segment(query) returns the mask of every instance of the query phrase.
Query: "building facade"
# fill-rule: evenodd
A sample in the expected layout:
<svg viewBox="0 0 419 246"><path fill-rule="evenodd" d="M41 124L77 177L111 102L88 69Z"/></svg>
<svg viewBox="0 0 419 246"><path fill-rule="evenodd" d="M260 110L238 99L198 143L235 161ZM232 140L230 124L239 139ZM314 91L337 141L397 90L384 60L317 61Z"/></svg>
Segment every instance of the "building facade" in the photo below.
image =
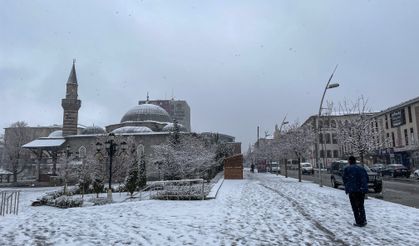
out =
<svg viewBox="0 0 419 246"><path fill-rule="evenodd" d="M303 126L308 126L315 131L317 125L318 126L319 132L319 144L317 149L318 153L319 160L319 164L316 163L316 158L315 151L316 147L314 143L310 148L310 155L307 161L318 167L319 165L324 168L328 168L333 161L339 160L346 157L345 152L343 148L339 143L338 138L338 127L344 125L345 125L345 121L350 121L359 116L358 114L332 114L330 115L322 116L319 118L315 115L309 117L303 124Z"/></svg>
<svg viewBox="0 0 419 246"><path fill-rule="evenodd" d="M185 127L188 132L192 131L191 130L191 125L190 108L188 104L185 100L176 100L173 99L169 100L142 100L138 102L139 105L143 104L147 104L147 103L160 106L162 108L169 114L172 119L177 121L177 122Z"/></svg>
<svg viewBox="0 0 419 246"><path fill-rule="evenodd" d="M377 150L378 161L382 162L386 164L391 163L399 163L404 165L409 168L418 167L419 165L419 96L410 100L389 108L377 113L373 116L378 124L378 127L381 133L380 140L385 147L381 149Z"/></svg>

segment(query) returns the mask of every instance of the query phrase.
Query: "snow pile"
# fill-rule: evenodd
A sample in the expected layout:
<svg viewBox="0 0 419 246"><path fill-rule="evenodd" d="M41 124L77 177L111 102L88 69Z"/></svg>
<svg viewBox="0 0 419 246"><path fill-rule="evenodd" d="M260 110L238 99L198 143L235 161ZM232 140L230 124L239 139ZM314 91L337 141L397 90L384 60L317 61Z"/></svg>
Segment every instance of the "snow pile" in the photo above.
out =
<svg viewBox="0 0 419 246"><path fill-rule="evenodd" d="M62 209L47 206L37 207L29 207L30 201L44 193L55 189L49 188L23 190L19 215L0 218L0 245L121 245L125 244L142 245L320 245L416 245L419 240L419 210L371 198L365 201L368 226L363 228L353 227L353 217L348 198L343 191L325 187L321 188L310 182L298 182L294 179L268 174L250 173L246 172L246 180L224 180L216 199L200 201L164 201L158 200L136 201L78 208ZM114 193L114 198L120 196Z"/></svg>

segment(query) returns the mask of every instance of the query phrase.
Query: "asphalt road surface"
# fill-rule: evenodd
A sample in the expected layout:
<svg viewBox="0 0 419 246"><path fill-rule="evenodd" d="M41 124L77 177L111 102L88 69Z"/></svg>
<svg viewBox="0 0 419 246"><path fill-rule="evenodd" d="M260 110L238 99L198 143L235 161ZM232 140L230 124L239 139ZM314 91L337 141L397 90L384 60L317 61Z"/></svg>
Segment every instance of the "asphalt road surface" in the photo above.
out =
<svg viewBox="0 0 419 246"><path fill-rule="evenodd" d="M416 208L419 208L419 180L410 179L404 178L391 178L385 177L383 180L383 192L378 194L374 193L370 193L369 196L404 205ZM313 175L302 175L302 179L319 183L319 176L317 172ZM331 187L330 174L326 173L322 173L322 180L323 185ZM298 178L298 171L294 170L288 170L288 177ZM340 186L339 188L344 192L344 187ZM284 176L284 171L280 174Z"/></svg>

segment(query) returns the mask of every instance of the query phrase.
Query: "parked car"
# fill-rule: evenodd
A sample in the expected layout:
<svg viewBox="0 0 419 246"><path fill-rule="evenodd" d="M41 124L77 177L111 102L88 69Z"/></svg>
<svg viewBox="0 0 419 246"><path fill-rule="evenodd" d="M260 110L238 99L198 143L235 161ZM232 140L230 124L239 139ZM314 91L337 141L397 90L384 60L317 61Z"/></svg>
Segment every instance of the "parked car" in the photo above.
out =
<svg viewBox="0 0 419 246"><path fill-rule="evenodd" d="M389 164L386 169L381 172L381 173L383 176L400 177L410 177L411 172L405 166L401 164Z"/></svg>
<svg viewBox="0 0 419 246"><path fill-rule="evenodd" d="M344 168L348 165L349 165L347 161L336 161L331 164L331 181L332 187L337 188L338 188L339 185L343 185L343 181L342 177ZM380 193L382 190L382 180L381 175L375 172L371 171L368 166L359 163L355 164L358 165L364 168L367 172L369 178L368 185L369 189L373 189L375 193Z"/></svg>
<svg viewBox="0 0 419 246"><path fill-rule="evenodd" d="M380 174L381 172L385 170L386 166L383 164L374 164L369 168L374 172L376 172Z"/></svg>
<svg viewBox="0 0 419 246"><path fill-rule="evenodd" d="M418 169L414 171L413 175L415 178L419 178L419 169Z"/></svg>
<svg viewBox="0 0 419 246"><path fill-rule="evenodd" d="M314 174L314 170L312 164L310 163L301 163L301 170L302 174Z"/></svg>
<svg viewBox="0 0 419 246"><path fill-rule="evenodd" d="M280 171L280 166L278 162L272 162L270 163L269 172L274 173L280 173L281 169Z"/></svg>

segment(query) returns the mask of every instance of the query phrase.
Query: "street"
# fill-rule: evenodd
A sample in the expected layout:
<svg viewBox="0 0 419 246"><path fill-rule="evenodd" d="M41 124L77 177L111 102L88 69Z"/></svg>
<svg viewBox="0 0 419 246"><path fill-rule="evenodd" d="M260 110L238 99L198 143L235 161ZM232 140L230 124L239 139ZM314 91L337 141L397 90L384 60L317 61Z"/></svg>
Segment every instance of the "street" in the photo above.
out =
<svg viewBox="0 0 419 246"><path fill-rule="evenodd" d="M405 178L393 179L386 176L383 180L383 192L378 194L370 193L369 196L381 199L387 201L396 203L416 208L419 208L419 183L417 180L413 180ZM302 175L302 179L319 183L319 177L317 172L313 175ZM322 177L323 185L331 187L330 177L329 173L323 172ZM298 178L298 170L288 170L288 177ZM282 169L281 175L285 175L285 173ZM338 189L344 189L341 185Z"/></svg>

